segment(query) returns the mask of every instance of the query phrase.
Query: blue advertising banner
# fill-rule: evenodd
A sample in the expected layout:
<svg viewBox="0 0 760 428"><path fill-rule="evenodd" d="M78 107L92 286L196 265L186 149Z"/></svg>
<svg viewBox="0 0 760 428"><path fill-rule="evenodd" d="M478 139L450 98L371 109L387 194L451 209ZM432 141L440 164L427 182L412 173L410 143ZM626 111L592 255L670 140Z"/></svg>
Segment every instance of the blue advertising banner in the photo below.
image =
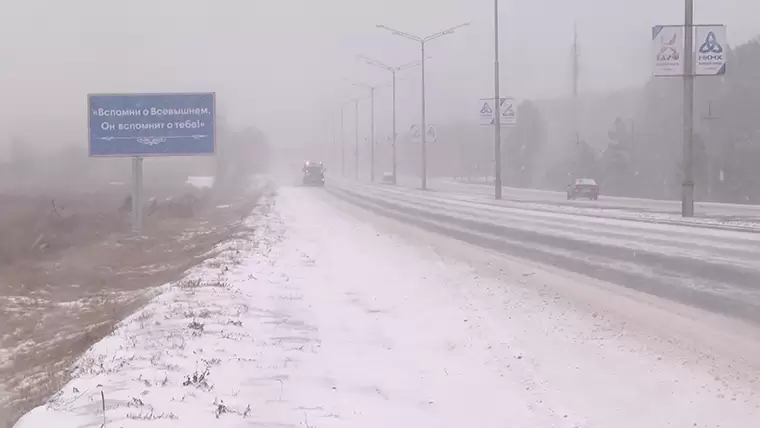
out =
<svg viewBox="0 0 760 428"><path fill-rule="evenodd" d="M130 157L175 156L213 155L215 150L215 93L179 93L175 94L88 94L89 126L89 154L93 157Z"/></svg>

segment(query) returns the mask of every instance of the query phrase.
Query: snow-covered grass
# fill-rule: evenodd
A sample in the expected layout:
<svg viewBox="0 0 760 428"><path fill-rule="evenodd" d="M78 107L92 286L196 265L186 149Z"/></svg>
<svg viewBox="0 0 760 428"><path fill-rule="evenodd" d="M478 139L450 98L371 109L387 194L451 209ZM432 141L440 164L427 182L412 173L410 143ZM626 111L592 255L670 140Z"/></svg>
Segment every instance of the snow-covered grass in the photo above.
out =
<svg viewBox="0 0 760 428"><path fill-rule="evenodd" d="M82 357L73 369L73 379L58 394L20 420L16 428L79 427L329 427L614 427L697 426L748 427L760 417L757 397L732 388L731 382L683 363L681 359L658 355L631 341L624 329L610 329L601 319L588 320L562 307L551 294L536 300L522 286L540 276L529 266L492 278L482 277L464 263L440 256L433 250L381 232L329 205L320 189L283 189L280 196L263 203L248 223L253 231L226 244L225 251L180 282L166 286L163 294L129 318Z"/></svg>

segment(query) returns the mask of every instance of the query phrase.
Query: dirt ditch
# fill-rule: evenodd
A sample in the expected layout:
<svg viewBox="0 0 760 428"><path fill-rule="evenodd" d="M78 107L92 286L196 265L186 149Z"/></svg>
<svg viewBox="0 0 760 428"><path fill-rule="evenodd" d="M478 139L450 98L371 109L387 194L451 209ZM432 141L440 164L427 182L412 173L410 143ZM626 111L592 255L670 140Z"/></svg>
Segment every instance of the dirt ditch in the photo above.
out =
<svg viewBox="0 0 760 428"><path fill-rule="evenodd" d="M24 413L42 402L67 382L69 367L87 348L110 332L116 323L145 303L160 285L180 279L185 271L210 256L213 248L241 228L240 221L250 213L261 192L260 188L220 199L208 194L199 194L189 216L185 209L178 215L176 200L187 200L188 188L178 188L173 195L157 194L156 201L164 201L147 216L143 237L136 237L129 231L128 214L123 212L124 195L113 192L71 192L53 197L41 195L29 196L0 192L0 350L0 428L10 427Z"/></svg>

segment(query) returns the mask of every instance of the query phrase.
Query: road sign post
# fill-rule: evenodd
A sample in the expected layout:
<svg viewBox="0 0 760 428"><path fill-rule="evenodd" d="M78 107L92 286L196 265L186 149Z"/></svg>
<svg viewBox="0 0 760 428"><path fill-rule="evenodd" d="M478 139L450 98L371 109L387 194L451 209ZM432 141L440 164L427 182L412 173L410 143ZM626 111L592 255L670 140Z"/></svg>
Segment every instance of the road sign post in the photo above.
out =
<svg viewBox="0 0 760 428"><path fill-rule="evenodd" d="M426 136L426 140L427 142L436 143L437 141L437 130L435 125L433 124L427 124Z"/></svg>
<svg viewBox="0 0 760 428"><path fill-rule="evenodd" d="M216 143L215 108L215 93L182 93L179 94L88 94L89 157L132 157L132 224L134 231L139 233L142 229L143 215L142 217L143 157L214 155Z"/></svg>
<svg viewBox="0 0 760 428"><path fill-rule="evenodd" d="M142 208L143 172L142 165L143 161L143 157L132 157L132 220L133 230L139 232L142 228L143 220L141 206Z"/></svg>

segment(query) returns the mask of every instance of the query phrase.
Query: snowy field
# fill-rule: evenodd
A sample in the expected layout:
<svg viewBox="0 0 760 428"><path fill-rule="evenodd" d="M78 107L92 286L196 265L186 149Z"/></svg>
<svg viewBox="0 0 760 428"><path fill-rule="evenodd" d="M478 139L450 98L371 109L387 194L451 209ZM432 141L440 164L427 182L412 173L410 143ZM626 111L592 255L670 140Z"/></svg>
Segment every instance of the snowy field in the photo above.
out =
<svg viewBox="0 0 760 428"><path fill-rule="evenodd" d="M315 427L533 427L588 428L696 427L749 428L760 422L760 388L751 367L668 340L651 337L603 312L581 310L553 290L558 282L565 289L584 289L577 276L549 274L531 265L508 262L496 270L497 256L449 239L430 244L409 227L388 223L349 207L319 189L284 188L264 201L249 221L254 231L226 244L226 252L192 272L185 281L167 286L166 291L87 352L73 368L73 380L47 403L24 416L15 427ZM640 310L648 321L677 328L676 323L662 324L650 309ZM604 302L612 312L616 298Z"/></svg>

